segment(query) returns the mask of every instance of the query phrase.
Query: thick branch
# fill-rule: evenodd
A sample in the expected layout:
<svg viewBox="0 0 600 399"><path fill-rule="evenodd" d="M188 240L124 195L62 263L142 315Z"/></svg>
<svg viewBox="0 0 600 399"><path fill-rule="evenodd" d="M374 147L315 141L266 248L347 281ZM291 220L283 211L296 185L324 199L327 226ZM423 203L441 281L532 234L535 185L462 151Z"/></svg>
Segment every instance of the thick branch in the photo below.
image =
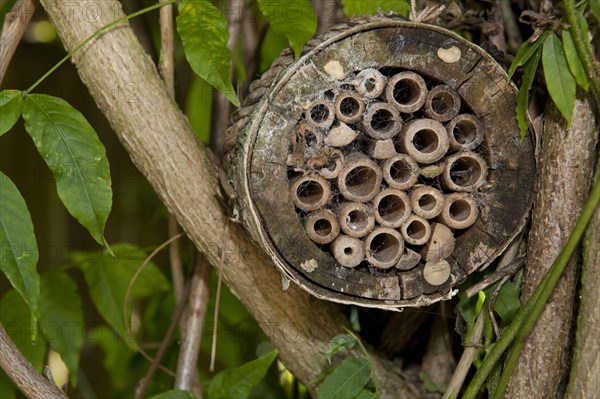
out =
<svg viewBox="0 0 600 399"><path fill-rule="evenodd" d="M567 398L584 398L597 393L600 368L600 313L598 309L600 294L600 209L597 209L593 219L588 227L588 231L584 243L583 265L581 279L580 303L574 352L573 364L571 368L569 386L567 390ZM600 166L600 159L598 161L597 171Z"/></svg>
<svg viewBox="0 0 600 399"><path fill-rule="evenodd" d="M35 9L35 4L33 0L18 0L15 4L10 12L6 16L0 35L0 83L3 81L6 71L22 37L25 32L34 13Z"/></svg>
<svg viewBox="0 0 600 399"><path fill-rule="evenodd" d="M56 386L39 374L18 350L0 323L0 366L20 390L30 399L67 399L63 392Z"/></svg>
<svg viewBox="0 0 600 399"><path fill-rule="evenodd" d="M542 141L542 145L531 230L528 243L528 258L526 263L522 299L527 299L546 273L570 235L582 207L588 195L594 162L594 152L597 140L597 125L590 102L580 96L576 104L572 126L567 129L566 123L553 104L548 104ZM572 322L578 259L574 258L566 268L526 344L510 383L507 398L537 397L552 398L559 392L559 385L565 374L569 355L569 341Z"/></svg>
<svg viewBox="0 0 600 399"><path fill-rule="evenodd" d="M102 35L74 57L82 81L88 86L95 85L93 96L137 166L147 178L169 210L174 214L190 238L213 266L222 268L223 279L249 310L280 351L282 360L296 376L308 384L327 366L325 355L328 342L348 325L348 321L334 304L317 300L294 286L282 293L280 277L264 254L254 247L240 226L232 225L227 235L222 234L225 218L218 196L218 171L212 158L195 136L188 122L167 92L149 56L145 54L130 28L125 25ZM42 0L66 48L71 49L101 26L122 15L117 1L98 2L100 20L91 22L73 9L78 7L77 3ZM373 354L383 394L392 397L414 398L414 389L394 373L392 364ZM122 88L126 86L136 88L136 98L114 95L116 87ZM223 246L225 254L223 265L220 254Z"/></svg>

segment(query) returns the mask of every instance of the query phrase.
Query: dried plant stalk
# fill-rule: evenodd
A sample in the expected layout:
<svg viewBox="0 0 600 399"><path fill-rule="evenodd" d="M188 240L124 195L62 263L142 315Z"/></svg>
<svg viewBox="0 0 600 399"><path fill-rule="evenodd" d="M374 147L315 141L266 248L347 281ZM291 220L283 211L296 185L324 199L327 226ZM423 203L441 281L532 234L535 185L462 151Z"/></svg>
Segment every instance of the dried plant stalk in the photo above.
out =
<svg viewBox="0 0 600 399"><path fill-rule="evenodd" d="M375 225L375 219L372 207L368 206L365 203L351 202L341 204L338 211L338 220L342 231L348 236L356 238L362 238L371 232Z"/></svg>
<svg viewBox="0 0 600 399"><path fill-rule="evenodd" d="M400 227L410 216L412 211L410 199L407 194L400 190L392 189L385 189L378 194L373 201L373 207L376 221L382 226L394 228Z"/></svg>
<svg viewBox="0 0 600 399"><path fill-rule="evenodd" d="M353 268L359 265L365 259L365 253L363 243L361 240L341 234L335 239L331 245L331 252L338 263L347 268Z"/></svg>
<svg viewBox="0 0 600 399"><path fill-rule="evenodd" d="M431 227L429 223L424 219L416 215L412 215L403 223L400 229L403 237L406 242L415 245L424 245L428 241L431 236Z"/></svg>
<svg viewBox="0 0 600 399"><path fill-rule="evenodd" d="M308 215L305 221L305 228L307 233L311 240L318 244L327 244L333 241L340 233L340 227L336 215L332 212L325 209L321 209Z"/></svg>
<svg viewBox="0 0 600 399"><path fill-rule="evenodd" d="M424 109L425 115L435 120L442 122L448 121L455 117L459 113L461 105L460 97L457 92L447 85L438 85L429 91L425 102Z"/></svg>
<svg viewBox="0 0 600 399"><path fill-rule="evenodd" d="M420 173L419 168L415 160L406 154L398 154L386 161L382 167L383 177L388 185L392 188L403 190L407 190L414 186L418 179Z"/></svg>
<svg viewBox="0 0 600 399"><path fill-rule="evenodd" d="M465 229L471 226L476 222L479 213L476 202L471 195L464 193L454 193L446 197L443 209L441 215L441 220L449 227L455 229Z"/></svg>
<svg viewBox="0 0 600 399"><path fill-rule="evenodd" d="M429 186L420 186L413 190L410 196L412 209L415 214L425 219L432 219L439 215L442 211L444 203L444 195L438 190Z"/></svg>
<svg viewBox="0 0 600 399"><path fill-rule="evenodd" d="M431 119L417 119L407 123L403 131L403 135L400 139L400 146L403 151L419 163L430 164L438 161L445 155L449 148L449 139L445 127L438 121Z"/></svg>
<svg viewBox="0 0 600 399"><path fill-rule="evenodd" d="M398 109L401 113L412 113L418 111L425 103L428 91L425 81L421 76L413 72L405 71L395 75L389 79L386 89L385 94L387 101Z"/></svg>
<svg viewBox="0 0 600 399"><path fill-rule="evenodd" d="M386 227L378 227L366 238L364 243L367 260L376 268L387 269L396 265L400 259L404 251L404 242L397 230Z"/></svg>
<svg viewBox="0 0 600 399"><path fill-rule="evenodd" d="M473 114L459 114L446 125L446 129L448 133L449 141L451 150L456 151L462 150L463 151L473 150L479 146L483 140L484 134L479 121Z"/></svg>
<svg viewBox="0 0 600 399"><path fill-rule="evenodd" d="M484 183L488 173L488 168L484 159L478 154L474 152L459 152L447 158L447 165L442 175L442 182L445 187L453 191L472 191L477 189Z"/></svg>

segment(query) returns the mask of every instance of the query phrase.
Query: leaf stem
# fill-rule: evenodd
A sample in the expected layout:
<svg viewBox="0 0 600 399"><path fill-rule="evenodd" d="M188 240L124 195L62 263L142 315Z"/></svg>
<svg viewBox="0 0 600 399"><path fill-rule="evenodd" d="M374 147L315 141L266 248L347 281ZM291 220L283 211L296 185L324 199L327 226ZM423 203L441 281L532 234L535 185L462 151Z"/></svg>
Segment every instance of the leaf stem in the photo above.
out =
<svg viewBox="0 0 600 399"><path fill-rule="evenodd" d="M592 90L597 101L600 102L600 77L597 68L594 64L593 54L591 46L588 39L584 37L581 27L578 22L576 6L574 0L563 0L566 18L572 32L573 40L577 51L585 70L589 77L592 85Z"/></svg>
<svg viewBox="0 0 600 399"><path fill-rule="evenodd" d="M23 93L23 96L27 95L46 79L50 75L63 64L67 61L79 50L102 33L112 28L121 23L151 11L162 7L166 5L174 3L179 0L167 0L164 2L158 3L135 12L112 22L98 29L90 36L78 45L49 70Z"/></svg>
<svg viewBox="0 0 600 399"><path fill-rule="evenodd" d="M595 182L589 197L567 242L548 272L544 277L529 299L518 312L514 320L505 331L500 338L492 347L464 394L463 399L473 399L478 393L494 366L511 343L518 336L518 341L510 355L499 383L495 396L497 398L502 396L517 361L525 340L532 330L547 301L566 266L584 234L586 228L600 201L600 169L595 172Z"/></svg>

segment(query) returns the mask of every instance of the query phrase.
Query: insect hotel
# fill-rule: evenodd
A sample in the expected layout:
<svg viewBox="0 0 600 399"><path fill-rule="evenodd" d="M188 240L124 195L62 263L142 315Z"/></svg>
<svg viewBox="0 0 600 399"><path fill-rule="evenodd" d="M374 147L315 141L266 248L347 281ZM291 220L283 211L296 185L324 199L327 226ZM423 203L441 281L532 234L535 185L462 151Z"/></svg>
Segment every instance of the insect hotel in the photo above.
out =
<svg viewBox="0 0 600 399"><path fill-rule="evenodd" d="M237 217L287 278L318 297L338 302L388 309L409 306L422 306L453 296L456 286L472 273L489 265L521 229L531 202L535 169L532 143L527 139L521 141L515 115L517 94L502 68L484 51L455 34L441 28L384 17L371 17L353 20L308 43L302 56L295 62L291 54L285 52L262 77L251 86L251 93L235 117L226 142L224 181Z"/></svg>

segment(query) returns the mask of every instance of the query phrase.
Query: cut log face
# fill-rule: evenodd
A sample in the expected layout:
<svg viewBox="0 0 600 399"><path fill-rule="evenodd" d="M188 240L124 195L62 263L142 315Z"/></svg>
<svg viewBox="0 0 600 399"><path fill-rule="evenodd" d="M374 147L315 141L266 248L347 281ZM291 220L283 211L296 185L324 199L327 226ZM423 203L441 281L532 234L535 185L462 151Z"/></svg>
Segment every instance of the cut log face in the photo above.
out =
<svg viewBox="0 0 600 399"><path fill-rule="evenodd" d="M452 296L452 289L474 271L484 267L498 256L523 226L531 203L535 171L532 141L521 140L515 117L516 91L507 81L505 72L484 51L451 32L433 26L400 21L393 18L375 17L345 30L328 34L325 41L295 62L275 61L276 68L287 68L266 75L280 80L260 82L266 90L261 101L244 109L244 123L236 123L237 144L226 153L225 171L238 194L235 206L252 237L272 256L275 264L303 288L322 299L381 308L425 305ZM448 62L437 50L453 46L460 50L458 59ZM325 66L333 62L340 66L340 78L332 79Z"/></svg>

